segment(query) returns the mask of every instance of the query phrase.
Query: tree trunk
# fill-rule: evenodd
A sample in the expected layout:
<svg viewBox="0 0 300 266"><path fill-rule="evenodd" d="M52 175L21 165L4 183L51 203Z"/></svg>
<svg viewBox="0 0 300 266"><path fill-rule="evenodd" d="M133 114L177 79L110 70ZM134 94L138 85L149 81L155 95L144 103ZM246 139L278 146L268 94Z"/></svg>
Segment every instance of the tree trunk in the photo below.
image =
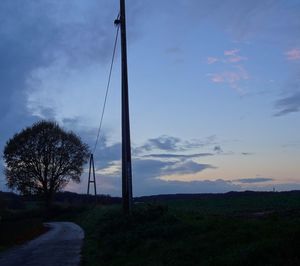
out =
<svg viewBox="0 0 300 266"><path fill-rule="evenodd" d="M48 191L45 193L45 199L44 197L45 203L46 210L47 208L48 210L52 207L53 201L53 193L52 193Z"/></svg>

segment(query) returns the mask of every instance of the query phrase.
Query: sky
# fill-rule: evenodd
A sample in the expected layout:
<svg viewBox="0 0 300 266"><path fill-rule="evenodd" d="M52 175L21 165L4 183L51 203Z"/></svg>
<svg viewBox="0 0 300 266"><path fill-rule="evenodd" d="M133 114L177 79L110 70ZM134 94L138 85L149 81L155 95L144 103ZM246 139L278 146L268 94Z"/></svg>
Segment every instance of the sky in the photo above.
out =
<svg viewBox="0 0 300 266"><path fill-rule="evenodd" d="M300 4L300 0L161 0L126 0L131 137L132 144L133 192L134 196L170 193L218 193L230 191L257 190L276 191L300 189ZM0 148L2 152L7 140L22 129L41 119L54 120L67 130L75 131L92 149L96 138L105 92L116 29L113 23L119 12L119 0L78 0L42 1L1 0L0 5L0 93ZM121 195L121 186L120 53L119 43L99 142L95 154L97 189L100 194ZM80 184L69 183L67 190L86 194L88 165L86 165ZM3 171L4 163L1 158L0 190L7 190Z"/></svg>

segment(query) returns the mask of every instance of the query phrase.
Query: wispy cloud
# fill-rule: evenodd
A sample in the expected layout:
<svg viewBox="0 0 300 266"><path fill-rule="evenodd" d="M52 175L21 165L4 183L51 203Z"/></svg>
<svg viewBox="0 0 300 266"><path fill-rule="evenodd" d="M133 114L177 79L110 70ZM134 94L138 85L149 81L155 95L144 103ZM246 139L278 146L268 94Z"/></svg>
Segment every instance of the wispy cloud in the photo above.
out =
<svg viewBox="0 0 300 266"><path fill-rule="evenodd" d="M293 113L300 112L300 72L298 68L298 71L293 72L290 76L283 88L280 97L274 103L274 107L275 111L274 116L278 116L277 117Z"/></svg>
<svg viewBox="0 0 300 266"><path fill-rule="evenodd" d="M285 53L287 61L288 60L293 61L300 60L300 49L298 48L294 48L290 50Z"/></svg>
<svg viewBox="0 0 300 266"><path fill-rule="evenodd" d="M245 184L252 183L260 183L274 181L274 179L272 178L256 177L252 178L242 178L233 180L234 182L243 183L247 183Z"/></svg>
<svg viewBox="0 0 300 266"><path fill-rule="evenodd" d="M283 148L287 148L298 149L300 148L300 141L296 140L292 141L290 141L282 145Z"/></svg>
<svg viewBox="0 0 300 266"><path fill-rule="evenodd" d="M217 73L215 74L210 74L211 77L211 81L215 83L221 83L225 82L225 77L224 73Z"/></svg>
<svg viewBox="0 0 300 266"><path fill-rule="evenodd" d="M218 145L214 147L214 151L217 153L219 153L219 154L223 152L223 151L220 145Z"/></svg>
<svg viewBox="0 0 300 266"><path fill-rule="evenodd" d="M209 164L204 164L196 162L192 160L179 160L182 158L175 158L175 160L169 161L158 159L134 158L132 164L133 175L141 179L148 180L161 179L165 176L178 176L190 174L196 174L203 171L207 169L214 169L217 168ZM121 165L120 161L112 161L107 163L105 167L100 169L98 168L96 174L111 177L121 176Z"/></svg>
<svg viewBox="0 0 300 266"><path fill-rule="evenodd" d="M168 151L174 151L183 150L183 148L181 144L181 139L176 137L164 135L161 136L156 138L152 138L148 140L145 144L137 148L138 153L139 152L144 151L149 151L157 149L157 150Z"/></svg>
<svg viewBox="0 0 300 266"><path fill-rule="evenodd" d="M207 75L210 77L211 82L216 83L226 83L232 88L238 92L243 94L243 91L239 83L244 80L249 80L249 75L245 68L240 62L248 60L248 58L239 54L241 50L236 48L234 49L224 51L224 56L219 58L211 56L207 58L207 63L211 65L217 62L222 63L226 70L216 73L211 73Z"/></svg>
<svg viewBox="0 0 300 266"><path fill-rule="evenodd" d="M240 49L233 49L231 50L225 50L224 52L224 56L219 58L214 56L209 56L207 59L207 64L213 64L217 62L224 63L239 63L239 62L248 60L248 58L239 54L240 53Z"/></svg>
<svg viewBox="0 0 300 266"><path fill-rule="evenodd" d="M208 57L207 60L208 65L209 64L213 64L219 61L219 59L215 57Z"/></svg>
<svg viewBox="0 0 300 266"><path fill-rule="evenodd" d="M232 49L230 50L225 50L224 53L225 56L236 56L240 51L240 49Z"/></svg>
<svg viewBox="0 0 300 266"><path fill-rule="evenodd" d="M239 83L242 81L247 80L249 79L249 75L247 71L241 66L237 66L231 71L226 71L219 73L210 74L211 78L211 81L215 83L224 83L228 84L231 88L239 92L240 93L244 92L243 91Z"/></svg>
<svg viewBox="0 0 300 266"><path fill-rule="evenodd" d="M237 63L243 61L248 60L248 58L244 56L239 55L240 51L240 49L234 49L230 50L225 50L224 53L225 57L224 62L231 63Z"/></svg>
<svg viewBox="0 0 300 266"><path fill-rule="evenodd" d="M148 139L143 145L139 146L134 149L134 155L138 155L152 151L171 152L179 152L188 151L218 144L215 135L209 136L208 137L201 140L202 139L183 140L177 137L165 135L164 135L157 137Z"/></svg>
<svg viewBox="0 0 300 266"><path fill-rule="evenodd" d="M253 155L253 153L247 152L242 152L241 154L245 156Z"/></svg>
<svg viewBox="0 0 300 266"><path fill-rule="evenodd" d="M209 164L200 163L196 161L202 157L213 156L213 153L191 153L190 150L201 147L209 146L215 143L215 137L211 136L201 141L192 140L190 141L170 136L165 135L157 138L151 138L143 145L137 147L133 157L133 169L135 176L146 179L151 178L159 178L168 175L173 175L194 174L205 170L206 169L214 169L215 167ZM104 135L100 140L98 147L95 154L95 163L97 166L97 174L113 177L120 176L121 174L121 142L109 144L106 137ZM83 132L80 134L89 140L89 134ZM144 154L152 150L163 153L158 153ZM182 151L185 153L176 153Z"/></svg>
<svg viewBox="0 0 300 266"><path fill-rule="evenodd" d="M288 96L287 96L276 101L275 106L276 109L280 109L279 110L276 114L275 112L275 116L281 116L286 115L290 113L299 112L300 110L300 91L297 91Z"/></svg>
<svg viewBox="0 0 300 266"><path fill-rule="evenodd" d="M236 63L247 60L249 58L242 56L236 55L234 56L230 56L227 60L227 62L234 63Z"/></svg>
<svg viewBox="0 0 300 266"><path fill-rule="evenodd" d="M166 153L164 154L147 154L142 156L144 157L148 157L164 159L182 159L180 160L196 158L201 157L212 156L215 154L211 153L206 153L188 154L176 154Z"/></svg>
<svg viewBox="0 0 300 266"><path fill-rule="evenodd" d="M162 176L167 175L177 175L192 174L200 172L206 169L213 169L217 168L213 166L208 164L203 164L195 162L191 160L187 160L189 161L181 161L177 162L172 165L168 165L167 167L163 168L161 174Z"/></svg>

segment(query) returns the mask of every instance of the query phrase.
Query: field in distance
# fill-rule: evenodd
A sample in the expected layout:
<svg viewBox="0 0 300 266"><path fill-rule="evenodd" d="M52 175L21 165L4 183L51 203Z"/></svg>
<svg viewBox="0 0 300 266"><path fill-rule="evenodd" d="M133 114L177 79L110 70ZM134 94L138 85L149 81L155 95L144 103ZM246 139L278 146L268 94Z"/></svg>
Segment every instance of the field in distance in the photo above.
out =
<svg viewBox="0 0 300 266"><path fill-rule="evenodd" d="M83 252L83 265L147 265L151 266L168 265L221 265L300 265L300 192L269 193L245 192L239 193L196 195L167 195L138 198L131 216L123 216L119 205L103 207L95 207L84 212L77 221L86 231L86 239Z"/></svg>

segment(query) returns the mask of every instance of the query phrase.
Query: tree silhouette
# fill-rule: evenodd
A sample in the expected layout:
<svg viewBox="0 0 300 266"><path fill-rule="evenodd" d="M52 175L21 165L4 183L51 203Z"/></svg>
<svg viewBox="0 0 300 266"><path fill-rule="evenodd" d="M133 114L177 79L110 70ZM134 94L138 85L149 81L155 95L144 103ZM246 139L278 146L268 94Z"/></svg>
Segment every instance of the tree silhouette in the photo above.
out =
<svg viewBox="0 0 300 266"><path fill-rule="evenodd" d="M50 121L40 121L24 129L19 133L15 134L6 144L4 149L5 171L8 187L20 191L23 195L34 194L42 195L48 206L51 204L54 193L63 189L71 180L77 183L80 183L80 177L83 171L83 164L88 160L88 146L81 141L81 139L72 132L65 132L57 123Z"/></svg>

